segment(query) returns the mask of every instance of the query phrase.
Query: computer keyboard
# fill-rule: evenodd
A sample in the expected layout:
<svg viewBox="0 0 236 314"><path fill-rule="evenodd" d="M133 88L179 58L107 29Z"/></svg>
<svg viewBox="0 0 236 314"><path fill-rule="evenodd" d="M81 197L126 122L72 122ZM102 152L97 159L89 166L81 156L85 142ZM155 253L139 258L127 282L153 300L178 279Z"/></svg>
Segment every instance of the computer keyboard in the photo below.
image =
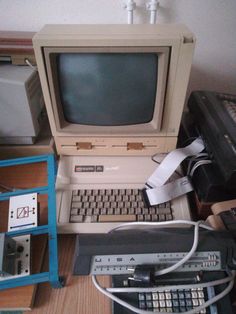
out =
<svg viewBox="0 0 236 314"><path fill-rule="evenodd" d="M167 202L156 206L148 207L145 204L142 194L142 190L138 189L84 189L79 190L73 190L72 195L70 218L70 223L76 223L89 222L93 223L102 222L120 222L143 221L166 221L173 220L173 216L172 212L171 203Z"/></svg>
<svg viewBox="0 0 236 314"><path fill-rule="evenodd" d="M158 292L158 291L150 293L138 293L138 300L139 308L143 310L147 310L155 312L156 311L170 313L170 312L179 313L189 311L201 305L212 296L212 290L211 292L206 289L200 288L196 289L192 288L193 289L187 289L175 290L177 289L162 291L164 292ZM214 305L214 312L213 308L203 309L198 312L202 314L211 313L217 313L217 309Z"/></svg>

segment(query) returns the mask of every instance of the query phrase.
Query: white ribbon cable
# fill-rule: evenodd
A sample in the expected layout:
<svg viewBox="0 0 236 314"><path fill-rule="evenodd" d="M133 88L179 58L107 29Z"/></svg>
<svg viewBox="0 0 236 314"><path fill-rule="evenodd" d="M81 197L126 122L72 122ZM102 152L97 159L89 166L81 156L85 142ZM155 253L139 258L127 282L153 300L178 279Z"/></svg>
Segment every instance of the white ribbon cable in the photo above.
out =
<svg viewBox="0 0 236 314"><path fill-rule="evenodd" d="M183 148L179 148L171 152L165 157L161 163L149 178L147 181L147 185L153 188L163 186L185 158L195 155L199 154L204 148L204 144L201 138L200 137L195 140L189 145Z"/></svg>
<svg viewBox="0 0 236 314"><path fill-rule="evenodd" d="M185 194L193 190L193 189L192 185L187 176L186 176L166 184L162 186L155 188L146 190L147 197L151 206L160 204L171 200L177 197Z"/></svg>

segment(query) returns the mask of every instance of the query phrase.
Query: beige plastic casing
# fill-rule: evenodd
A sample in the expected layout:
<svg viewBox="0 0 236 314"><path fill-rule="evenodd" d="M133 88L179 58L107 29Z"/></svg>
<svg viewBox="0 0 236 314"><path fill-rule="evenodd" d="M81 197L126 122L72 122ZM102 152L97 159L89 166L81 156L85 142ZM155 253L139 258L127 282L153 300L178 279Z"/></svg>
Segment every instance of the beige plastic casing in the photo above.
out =
<svg viewBox="0 0 236 314"><path fill-rule="evenodd" d="M195 38L186 26L173 24L151 25L47 25L33 37L33 44L48 115L58 154L62 155L121 156L148 156L158 153L167 153L176 147L177 137L188 84L195 42ZM153 120L148 124L124 127L87 127L70 124L64 119L58 94L58 88L55 84L55 70L51 56L64 51L82 52L91 52L95 51L104 52L156 52L160 57L160 71L158 75L158 86Z"/></svg>

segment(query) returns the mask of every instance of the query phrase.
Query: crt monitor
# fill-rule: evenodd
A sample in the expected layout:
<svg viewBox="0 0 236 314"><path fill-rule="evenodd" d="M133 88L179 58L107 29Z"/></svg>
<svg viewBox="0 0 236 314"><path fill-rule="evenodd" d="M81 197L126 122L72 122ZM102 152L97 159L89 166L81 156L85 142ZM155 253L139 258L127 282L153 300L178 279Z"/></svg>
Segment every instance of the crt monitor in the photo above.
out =
<svg viewBox="0 0 236 314"><path fill-rule="evenodd" d="M51 127L59 155L150 155L154 153L166 153L175 147L187 88L195 40L193 34L183 25L165 25L46 25L33 39L38 68Z"/></svg>

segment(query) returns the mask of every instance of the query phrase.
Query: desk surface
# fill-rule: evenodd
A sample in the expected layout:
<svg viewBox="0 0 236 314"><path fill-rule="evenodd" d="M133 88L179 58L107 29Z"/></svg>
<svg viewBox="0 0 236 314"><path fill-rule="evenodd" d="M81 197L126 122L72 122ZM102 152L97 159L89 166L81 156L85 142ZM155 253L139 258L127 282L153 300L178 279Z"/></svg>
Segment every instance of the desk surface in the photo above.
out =
<svg viewBox="0 0 236 314"><path fill-rule="evenodd" d="M75 241L75 235L64 235L59 237L58 245L59 253L59 274L65 276L66 282L66 287L59 289L55 289L51 288L49 283L39 284L33 309L30 313L35 314L57 314L68 313L72 314L76 313L81 314L111 314L111 304L109 300L99 292L96 289L93 285L90 276L72 276L72 266ZM109 286L109 277L102 277L100 281L101 285Z"/></svg>

